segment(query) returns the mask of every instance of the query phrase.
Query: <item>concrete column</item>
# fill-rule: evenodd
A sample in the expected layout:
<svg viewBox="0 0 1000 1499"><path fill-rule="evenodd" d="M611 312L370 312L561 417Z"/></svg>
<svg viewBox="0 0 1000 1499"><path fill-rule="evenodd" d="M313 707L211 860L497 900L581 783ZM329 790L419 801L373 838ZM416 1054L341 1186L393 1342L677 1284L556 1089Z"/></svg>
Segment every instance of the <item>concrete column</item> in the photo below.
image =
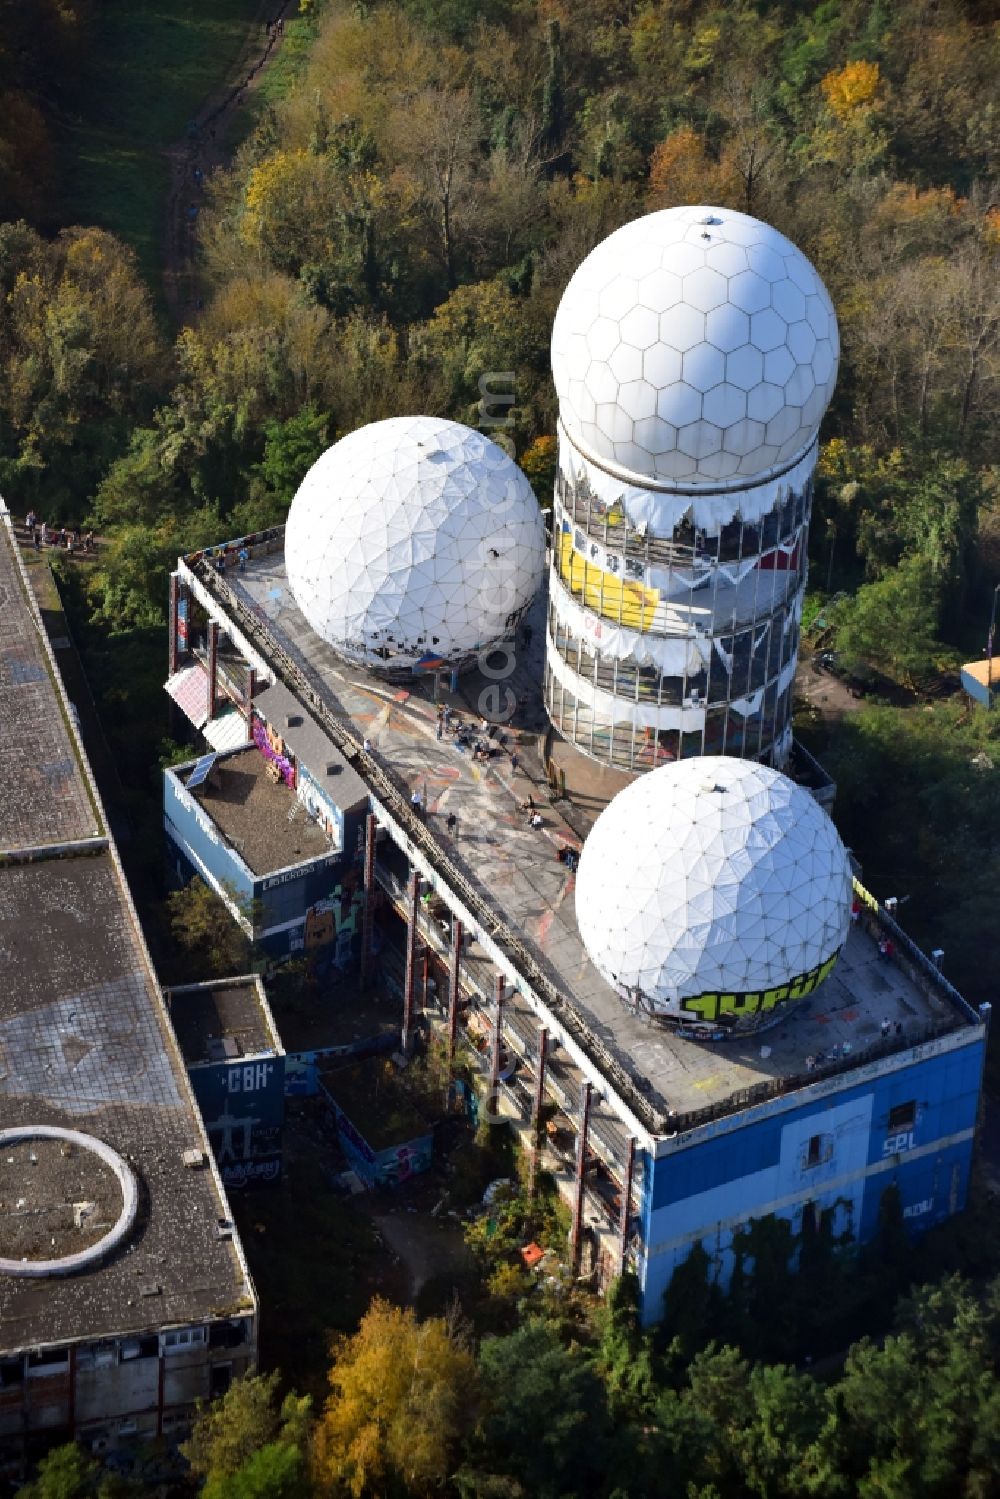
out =
<svg viewBox="0 0 1000 1499"><path fill-rule="evenodd" d="M536 1179L541 1153L541 1110L543 1105L549 1034L547 1028L541 1027L538 1036L538 1050L531 1120L531 1134L532 1144L530 1160L530 1194L534 1195Z"/></svg>
<svg viewBox="0 0 1000 1499"><path fill-rule="evenodd" d="M375 863L377 820L374 814L369 814L366 818L365 826L364 869L364 902L362 914L362 938L360 968L362 987L366 982L370 973L372 958L372 943L375 893Z"/></svg>
<svg viewBox="0 0 1000 1499"><path fill-rule="evenodd" d="M178 618L178 607L180 596L180 580L176 573L170 575L169 584L168 629L168 675L172 676L177 672L179 663L178 634L177 630Z"/></svg>
<svg viewBox="0 0 1000 1499"><path fill-rule="evenodd" d="M579 1272L586 1168L592 1086L588 1080L581 1084L580 1125L577 1141L575 1184L570 1247L572 1272L576 1276Z"/></svg>
<svg viewBox="0 0 1000 1499"><path fill-rule="evenodd" d="M631 1202L634 1172L636 1143L634 1137L629 1137L624 1181L622 1188L620 1224L620 1254L619 1273L623 1274L627 1267L627 1256L629 1232L629 1225L631 1217Z"/></svg>
<svg viewBox="0 0 1000 1499"><path fill-rule="evenodd" d="M220 628L216 621L210 620L208 624L208 717L211 721L215 716L218 693L218 648Z"/></svg>
<svg viewBox="0 0 1000 1499"><path fill-rule="evenodd" d="M417 920L420 880L418 872L414 868L410 875L407 894L407 916L406 961L404 988L404 1009L401 1045L402 1052L408 1055L412 1047L414 1011L414 990L418 925Z"/></svg>
<svg viewBox="0 0 1000 1499"><path fill-rule="evenodd" d="M491 1120L497 1118L498 1092L501 1066L503 1009L505 981L502 975L498 973L495 978L493 1026L490 1061L490 1073L488 1095L488 1109Z"/></svg>
<svg viewBox="0 0 1000 1499"><path fill-rule="evenodd" d="M248 665L246 669L245 692L245 715L248 727L252 727L253 713L253 702L256 692L256 670L252 665Z"/></svg>
<svg viewBox="0 0 1000 1499"><path fill-rule="evenodd" d="M452 946L449 979L448 1014L448 1058L449 1070L453 1063L456 1046L459 999L460 962L463 938L463 924L457 918L453 918L452 929Z"/></svg>

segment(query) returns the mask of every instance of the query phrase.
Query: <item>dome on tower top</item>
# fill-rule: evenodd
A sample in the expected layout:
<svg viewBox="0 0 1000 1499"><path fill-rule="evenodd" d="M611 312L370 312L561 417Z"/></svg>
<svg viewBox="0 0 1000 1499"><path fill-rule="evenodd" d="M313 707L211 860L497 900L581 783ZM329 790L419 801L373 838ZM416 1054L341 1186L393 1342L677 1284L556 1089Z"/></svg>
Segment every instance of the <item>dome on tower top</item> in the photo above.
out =
<svg viewBox="0 0 1000 1499"><path fill-rule="evenodd" d="M637 485L679 490L745 488L778 475L804 456L814 441L836 381L840 342L835 313L825 286L809 260L777 230L745 214L722 208L677 206L627 223L596 247L573 275L560 302L553 328L551 356L563 430L586 458Z"/></svg>
<svg viewBox="0 0 1000 1499"><path fill-rule="evenodd" d="M775 1009L812 991L830 969L848 934L852 885L848 855L831 820L807 791L768 766L729 757L700 757L661 767L627 786L601 813L584 844L576 883L576 913L581 937L593 963L619 994L678 1021L756 1028L774 1018Z"/></svg>
<svg viewBox="0 0 1000 1499"><path fill-rule="evenodd" d="M544 526L534 493L518 467L499 446L480 433L447 419L417 416L386 419L354 431L329 448L309 470L293 500L285 531L285 559L289 584L299 608L314 631L351 662L387 671L464 666L476 652L503 639L531 602L541 582L545 558Z"/></svg>

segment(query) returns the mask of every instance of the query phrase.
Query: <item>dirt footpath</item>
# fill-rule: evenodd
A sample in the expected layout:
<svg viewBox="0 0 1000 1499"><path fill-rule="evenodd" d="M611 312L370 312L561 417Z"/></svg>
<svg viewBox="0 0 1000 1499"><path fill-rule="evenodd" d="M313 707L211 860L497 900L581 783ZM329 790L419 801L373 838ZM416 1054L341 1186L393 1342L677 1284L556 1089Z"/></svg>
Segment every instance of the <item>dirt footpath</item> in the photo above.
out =
<svg viewBox="0 0 1000 1499"><path fill-rule="evenodd" d="M425 1285L452 1276L457 1283L473 1271L474 1261L459 1223L446 1217L433 1218L423 1213L401 1207L374 1212L371 1219L389 1250L397 1257L409 1278L408 1301L414 1304Z"/></svg>
<svg viewBox="0 0 1000 1499"><path fill-rule="evenodd" d="M170 164L171 181L166 212L163 252L163 280L165 300L172 320L180 326L194 321L200 304L196 273L197 230L205 183L212 172L229 161L229 130L234 114L246 104L248 96L256 89L283 41L286 15L294 10L293 0L260 0L244 47L228 81L202 104L183 138L164 150Z"/></svg>
<svg viewBox="0 0 1000 1499"><path fill-rule="evenodd" d="M864 707L864 697L850 690L845 682L820 666L818 656L802 647L800 651L799 663L794 685L795 695L806 702L831 729L846 714L854 713Z"/></svg>

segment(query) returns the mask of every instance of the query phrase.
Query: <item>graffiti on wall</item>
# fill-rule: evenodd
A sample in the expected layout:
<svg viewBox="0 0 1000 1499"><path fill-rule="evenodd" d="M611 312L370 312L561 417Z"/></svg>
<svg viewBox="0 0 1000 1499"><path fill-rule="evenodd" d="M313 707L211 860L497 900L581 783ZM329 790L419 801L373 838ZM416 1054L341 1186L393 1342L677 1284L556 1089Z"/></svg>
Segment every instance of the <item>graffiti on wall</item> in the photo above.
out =
<svg viewBox="0 0 1000 1499"><path fill-rule="evenodd" d="M204 1064L191 1068L190 1075L195 1095L201 1110L210 1144L225 1180L240 1186L252 1180L275 1180L280 1174L284 1104L284 1073L283 1058L233 1063Z"/></svg>
<svg viewBox="0 0 1000 1499"><path fill-rule="evenodd" d="M281 1164L280 1157L265 1161L252 1160L221 1166L221 1173L224 1185L228 1188L238 1188L252 1184L260 1184L279 1181L281 1173Z"/></svg>
<svg viewBox="0 0 1000 1499"><path fill-rule="evenodd" d="M340 969L350 965L353 955L354 939L360 932L365 894L353 871L336 885L328 898L317 902L307 910L304 933L304 946L308 952L335 942L333 962Z"/></svg>
<svg viewBox="0 0 1000 1499"><path fill-rule="evenodd" d="M296 776L294 760L288 755L282 738L255 713L253 717L252 733L255 745L265 758L276 765L285 784L295 790Z"/></svg>

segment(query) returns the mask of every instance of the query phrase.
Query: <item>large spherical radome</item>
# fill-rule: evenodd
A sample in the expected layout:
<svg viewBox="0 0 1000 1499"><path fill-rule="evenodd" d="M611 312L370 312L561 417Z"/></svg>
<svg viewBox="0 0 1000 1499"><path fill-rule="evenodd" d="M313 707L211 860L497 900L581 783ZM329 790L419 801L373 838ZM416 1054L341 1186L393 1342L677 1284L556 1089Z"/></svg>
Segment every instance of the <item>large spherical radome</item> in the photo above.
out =
<svg viewBox="0 0 1000 1499"><path fill-rule="evenodd" d="M825 286L809 260L777 230L745 214L724 208L680 207L654 213L624 225L590 252L569 282L557 311L552 334L552 367L564 430L585 455L636 483L670 488L743 487L773 477L799 459L814 441L835 385L839 353L838 323Z"/></svg>
<svg viewBox="0 0 1000 1499"><path fill-rule="evenodd" d="M473 653L504 638L513 622L530 604L540 584L545 564L544 526L533 491L518 467L496 443L459 423L432 417L403 417L377 422L351 433L325 452L308 472L293 500L284 534L288 581L299 608L314 631L351 661L387 671L437 662L459 666Z"/></svg>
<svg viewBox="0 0 1000 1499"><path fill-rule="evenodd" d="M582 940L593 963L619 994L681 1021L753 1026L773 1020L783 1003L809 991L845 942L849 926L852 884L848 855L832 822L808 792L769 766L727 757L703 757L665 766L641 777L616 796L597 820L583 847L577 878L575 911Z"/></svg>

